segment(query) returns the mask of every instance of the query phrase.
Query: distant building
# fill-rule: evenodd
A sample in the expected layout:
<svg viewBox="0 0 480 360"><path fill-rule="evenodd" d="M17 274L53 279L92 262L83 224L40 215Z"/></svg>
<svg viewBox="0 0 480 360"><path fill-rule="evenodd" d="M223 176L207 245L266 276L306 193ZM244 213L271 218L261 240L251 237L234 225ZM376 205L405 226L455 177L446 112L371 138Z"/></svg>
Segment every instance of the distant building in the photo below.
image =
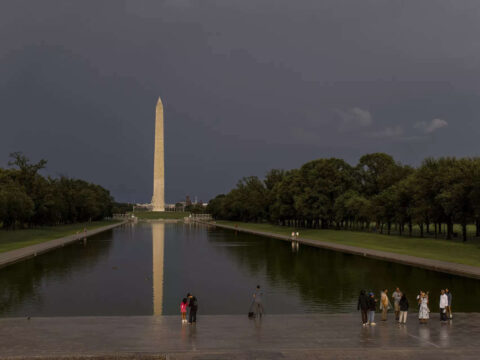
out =
<svg viewBox="0 0 480 360"><path fill-rule="evenodd" d="M165 204L165 211L176 211L176 205L174 204Z"/></svg>
<svg viewBox="0 0 480 360"><path fill-rule="evenodd" d="M132 207L134 207L134 211L155 211L154 209L154 205L150 203L151 204L147 204L137 203ZM178 203L176 204L164 204L164 211L184 211L185 209L185 205L180 206L176 206L178 205Z"/></svg>

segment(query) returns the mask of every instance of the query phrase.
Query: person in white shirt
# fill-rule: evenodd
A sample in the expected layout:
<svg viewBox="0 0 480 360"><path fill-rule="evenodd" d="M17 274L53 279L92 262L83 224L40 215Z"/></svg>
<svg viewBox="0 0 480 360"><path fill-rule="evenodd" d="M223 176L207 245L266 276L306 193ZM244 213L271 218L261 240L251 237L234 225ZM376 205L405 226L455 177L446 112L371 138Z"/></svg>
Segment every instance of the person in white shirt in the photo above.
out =
<svg viewBox="0 0 480 360"><path fill-rule="evenodd" d="M440 312L440 320L442 321L446 321L447 319L446 313L446 309L448 306L448 298L446 294L445 295L445 290L442 289L441 292L439 304Z"/></svg>

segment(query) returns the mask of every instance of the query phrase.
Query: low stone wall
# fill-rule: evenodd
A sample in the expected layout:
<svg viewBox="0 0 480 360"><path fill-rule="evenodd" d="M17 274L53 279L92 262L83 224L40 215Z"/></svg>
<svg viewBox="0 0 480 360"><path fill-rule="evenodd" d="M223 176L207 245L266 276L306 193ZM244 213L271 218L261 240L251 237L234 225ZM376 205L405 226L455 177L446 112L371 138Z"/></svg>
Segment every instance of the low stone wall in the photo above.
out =
<svg viewBox="0 0 480 360"><path fill-rule="evenodd" d="M156 222L169 223L176 223L185 221L182 219L140 219L137 221L141 222L156 223Z"/></svg>

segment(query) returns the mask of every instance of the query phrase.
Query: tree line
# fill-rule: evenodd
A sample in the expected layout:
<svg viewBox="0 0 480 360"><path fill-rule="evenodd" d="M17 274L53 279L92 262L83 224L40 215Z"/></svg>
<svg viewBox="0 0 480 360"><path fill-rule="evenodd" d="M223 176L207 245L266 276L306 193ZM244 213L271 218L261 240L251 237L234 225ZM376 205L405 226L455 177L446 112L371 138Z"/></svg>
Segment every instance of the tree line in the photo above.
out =
<svg viewBox="0 0 480 360"><path fill-rule="evenodd" d="M397 233L411 236L414 228L419 229L419 236L423 237L427 233L437 237L440 233L448 239L454 237L454 224L460 224L463 241L467 240L467 225L476 224L476 236L480 236L480 158L457 158L453 157L427 158L416 168L396 162L391 155L381 153L363 155L355 167L341 159L333 158L313 160L296 169L286 171L275 169L269 171L263 180L255 176L245 177L227 194L219 195L210 201L207 210L217 219L253 222L266 221L277 224L302 228L322 228L372 230L388 234L395 228Z"/></svg>
<svg viewBox="0 0 480 360"><path fill-rule="evenodd" d="M100 186L82 180L65 177L54 178L42 176L39 172L45 167L47 160L41 160L37 163L31 163L28 158L19 152L10 155L12 160L8 163L9 168L0 168L0 223L4 229L9 229L90 221L99 220L112 215L113 201L109 191Z"/></svg>

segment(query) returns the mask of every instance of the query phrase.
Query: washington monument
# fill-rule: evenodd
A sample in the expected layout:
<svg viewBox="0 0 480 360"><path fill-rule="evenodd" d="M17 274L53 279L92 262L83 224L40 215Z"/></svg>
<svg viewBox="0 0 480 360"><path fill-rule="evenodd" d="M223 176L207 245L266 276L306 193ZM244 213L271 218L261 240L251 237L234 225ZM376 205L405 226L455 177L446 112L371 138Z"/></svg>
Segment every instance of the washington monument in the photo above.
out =
<svg viewBox="0 0 480 360"><path fill-rule="evenodd" d="M152 203L153 211L165 211L164 190L165 190L164 185L164 123L163 106L160 96L156 106L155 136L154 165L154 178Z"/></svg>

